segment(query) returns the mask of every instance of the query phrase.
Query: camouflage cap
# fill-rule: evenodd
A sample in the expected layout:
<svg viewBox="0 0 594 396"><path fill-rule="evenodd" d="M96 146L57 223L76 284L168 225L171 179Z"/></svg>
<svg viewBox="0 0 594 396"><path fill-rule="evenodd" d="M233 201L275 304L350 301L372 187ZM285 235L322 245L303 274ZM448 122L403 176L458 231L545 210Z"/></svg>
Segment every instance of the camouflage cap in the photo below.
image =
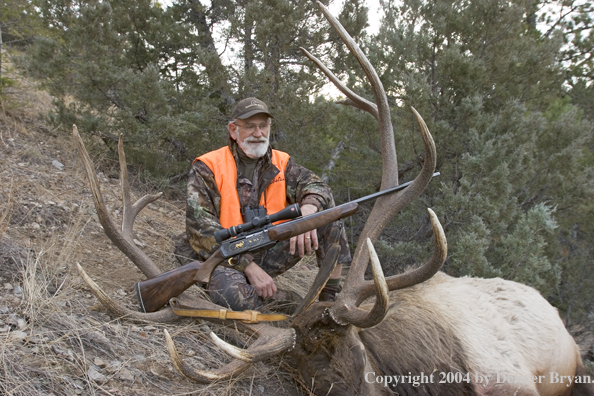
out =
<svg viewBox="0 0 594 396"><path fill-rule="evenodd" d="M245 119L257 114L262 113L267 115L272 118L274 118L268 111L267 105L262 101L254 97L250 97L242 100L238 102L232 113L231 119Z"/></svg>

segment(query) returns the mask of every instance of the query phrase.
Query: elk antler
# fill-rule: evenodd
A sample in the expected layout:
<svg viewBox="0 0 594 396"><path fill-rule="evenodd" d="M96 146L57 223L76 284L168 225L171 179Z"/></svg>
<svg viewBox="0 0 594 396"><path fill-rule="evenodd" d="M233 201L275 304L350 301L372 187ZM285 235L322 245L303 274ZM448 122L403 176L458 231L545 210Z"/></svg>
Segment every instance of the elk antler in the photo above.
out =
<svg viewBox="0 0 594 396"><path fill-rule="evenodd" d="M141 250L133 242L133 224L137 215L145 206L159 198L160 194L144 196L132 205L122 135L119 140L118 151L120 162L120 176L124 206L122 226L120 231L111 217L105 205L91 159L78 132L77 127L73 125L73 135L77 143L92 191L96 210L101 224L106 234L115 245L148 277L158 276L161 272L155 263ZM209 383L215 380L227 379L246 370L251 365L246 360L257 361L277 353L292 346L294 342L294 331L274 328L268 325L260 324L251 324L232 322L235 327L244 332L259 337L245 352L244 357L234 361L216 370L207 371L195 370L184 364L175 349L172 339L165 330L165 336L174 366L185 376L202 383ZM155 313L142 313L125 308L107 295L86 273L77 262L77 268L81 276L93 293L106 309L116 316L139 321L150 322L167 322L178 321L182 318L175 314L169 306ZM219 310L223 307L203 299L185 296L186 304L192 306L196 309L213 310ZM226 325L230 321L219 321Z"/></svg>
<svg viewBox="0 0 594 396"><path fill-rule="evenodd" d="M377 200L361 234L342 292L330 311L332 318L339 323L350 323L363 327L376 322L377 312L375 308L369 314L357 308L364 300L376 292L375 282L365 281L364 274L367 267L370 243L361 243L367 240L374 242L393 216L416 199L426 187L430 181L436 165L436 147L424 121L415 109L411 108L420 128L425 150L424 166L411 185L400 193L382 197ZM316 2L328 21L360 64L371 84L374 94L376 105L357 95L348 88L317 59L307 51L303 51L349 99L341 103L354 106L372 114L379 122L382 153L382 175L381 190L398 185L398 168L394 137L388 101L382 84L374 68L356 43L337 20L320 1ZM411 273L388 278L387 285L389 290L406 287L426 279L427 274L436 272L445 259L445 246L436 247L435 259L428 262L420 269ZM432 220L436 241L443 241L435 225L433 213Z"/></svg>
<svg viewBox="0 0 594 396"><path fill-rule="evenodd" d="M128 182L128 175L123 144L123 135L119 136L118 150L120 165L121 185L124 204L122 226L120 231L107 211L99 185L92 161L78 132L76 125L73 125L73 135L78 145L80 154L88 177L98 217L105 233L114 244L149 278L159 275L161 272L154 262L134 243L132 235L132 229L134 221L138 213L147 205L160 197L161 193L153 195L146 195L131 206L130 199L130 188Z"/></svg>

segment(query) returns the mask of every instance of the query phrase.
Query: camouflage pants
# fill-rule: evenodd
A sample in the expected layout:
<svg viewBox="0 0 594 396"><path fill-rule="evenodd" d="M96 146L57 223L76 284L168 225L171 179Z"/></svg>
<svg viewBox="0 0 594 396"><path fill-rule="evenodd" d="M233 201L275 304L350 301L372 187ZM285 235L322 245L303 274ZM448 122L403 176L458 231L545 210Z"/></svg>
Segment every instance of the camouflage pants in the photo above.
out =
<svg viewBox="0 0 594 396"><path fill-rule="evenodd" d="M253 309L257 309L266 303L262 298L258 296L254 287L250 285L246 277L242 272L229 268L219 266L213 271L208 289L209 294L214 303L231 308L236 311ZM269 250L259 252L254 255L254 262L273 278L285 272L295 265L301 259L297 253L290 255L289 250L289 239L277 244ZM342 221L338 221L317 229L318 235L319 248L315 251L318 264L320 266L329 248L335 243L339 243L340 251L337 264L350 264L351 257ZM283 299L282 295L276 298Z"/></svg>

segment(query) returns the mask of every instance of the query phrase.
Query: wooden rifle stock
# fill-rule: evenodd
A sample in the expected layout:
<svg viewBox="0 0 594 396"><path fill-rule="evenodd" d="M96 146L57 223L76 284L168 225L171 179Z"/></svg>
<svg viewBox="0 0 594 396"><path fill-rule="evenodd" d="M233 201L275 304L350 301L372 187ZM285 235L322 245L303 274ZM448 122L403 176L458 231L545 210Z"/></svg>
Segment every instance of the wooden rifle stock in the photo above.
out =
<svg viewBox="0 0 594 396"><path fill-rule="evenodd" d="M211 272L225 259L218 249L205 262L195 261L141 282L136 283L135 287L140 306L141 312L154 312L165 305L171 298L177 296L186 290L196 282L194 278L201 267L211 268Z"/></svg>

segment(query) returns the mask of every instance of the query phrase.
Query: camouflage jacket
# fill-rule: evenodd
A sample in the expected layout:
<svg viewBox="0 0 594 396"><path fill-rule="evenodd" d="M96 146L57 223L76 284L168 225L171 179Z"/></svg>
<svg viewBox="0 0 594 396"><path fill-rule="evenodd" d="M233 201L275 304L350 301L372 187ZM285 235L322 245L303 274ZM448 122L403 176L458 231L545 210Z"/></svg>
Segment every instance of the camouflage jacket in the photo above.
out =
<svg viewBox="0 0 594 396"><path fill-rule="evenodd" d="M199 260L205 260L220 247L214 238L214 232L222 228L219 221L220 205L220 195L213 172L202 161L195 161L192 166L188 181L186 220L186 230L188 242L194 251L198 254ZM289 204L297 203L301 205L314 204L320 211L334 206L330 187L311 171L297 164L290 158L285 170L286 196ZM258 207L260 195L280 171L271 161L271 148L267 154L258 161L254 173L254 183L241 175L238 169L237 186L243 215L245 207ZM245 255L234 259L238 263L233 267L242 271L251 262L251 256ZM237 144L231 138L229 144L236 162L238 164Z"/></svg>

